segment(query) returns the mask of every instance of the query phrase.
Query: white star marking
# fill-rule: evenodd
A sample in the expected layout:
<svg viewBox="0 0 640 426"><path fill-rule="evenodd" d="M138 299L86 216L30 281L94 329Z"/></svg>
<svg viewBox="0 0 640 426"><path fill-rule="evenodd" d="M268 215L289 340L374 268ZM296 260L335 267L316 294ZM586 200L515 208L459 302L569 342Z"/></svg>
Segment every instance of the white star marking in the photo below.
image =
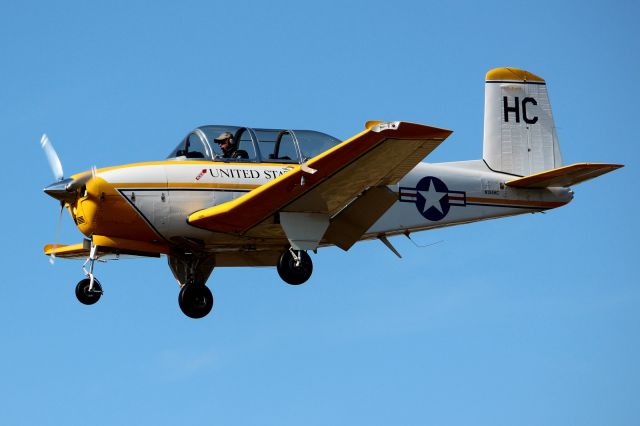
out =
<svg viewBox="0 0 640 426"><path fill-rule="evenodd" d="M426 191L418 191L421 197L425 198L425 205L424 203L423 214L432 207L434 207L439 210L441 214L444 214L440 204L440 200L445 197L448 193L441 193L436 191L434 186L433 188L431 179L429 185Z"/></svg>

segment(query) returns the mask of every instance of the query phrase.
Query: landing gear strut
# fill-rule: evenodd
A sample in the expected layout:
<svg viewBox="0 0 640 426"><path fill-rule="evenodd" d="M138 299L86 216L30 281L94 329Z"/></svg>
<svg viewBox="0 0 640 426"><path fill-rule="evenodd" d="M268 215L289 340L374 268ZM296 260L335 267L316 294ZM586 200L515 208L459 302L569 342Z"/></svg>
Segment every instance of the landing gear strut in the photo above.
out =
<svg viewBox="0 0 640 426"><path fill-rule="evenodd" d="M293 285L300 285L307 281L311 276L313 269L312 261L309 255L305 251L290 249L282 253L277 264L277 271L281 278L287 283Z"/></svg>
<svg viewBox="0 0 640 426"><path fill-rule="evenodd" d="M85 262L82 267L83 271L87 277L79 282L76 287L75 292L77 299L82 303L86 305L93 305L99 300L103 293L101 285L95 277L93 273L95 261L98 260L97 251L97 246L92 243L91 245L89 258ZM85 269L88 262L89 264L89 270Z"/></svg>

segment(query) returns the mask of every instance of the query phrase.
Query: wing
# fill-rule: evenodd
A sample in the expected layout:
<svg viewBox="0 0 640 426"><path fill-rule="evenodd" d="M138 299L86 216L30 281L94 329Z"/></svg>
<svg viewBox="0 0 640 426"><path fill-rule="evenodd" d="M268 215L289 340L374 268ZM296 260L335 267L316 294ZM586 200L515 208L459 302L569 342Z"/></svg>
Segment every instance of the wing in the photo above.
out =
<svg viewBox="0 0 640 426"><path fill-rule="evenodd" d="M262 236L269 233L267 228L260 225L277 224L276 212L312 212L333 216L370 188L394 185L453 132L448 130L406 122L395 122L389 123L369 122L367 130L313 158L305 164L296 167L287 173L233 201L195 212L189 216L188 221L192 225L217 232Z"/></svg>
<svg viewBox="0 0 640 426"><path fill-rule="evenodd" d="M45 255L54 255L59 258L82 259L88 258L89 254L89 248L85 248L85 244L81 243L73 245L55 244L49 244L45 245L44 250Z"/></svg>

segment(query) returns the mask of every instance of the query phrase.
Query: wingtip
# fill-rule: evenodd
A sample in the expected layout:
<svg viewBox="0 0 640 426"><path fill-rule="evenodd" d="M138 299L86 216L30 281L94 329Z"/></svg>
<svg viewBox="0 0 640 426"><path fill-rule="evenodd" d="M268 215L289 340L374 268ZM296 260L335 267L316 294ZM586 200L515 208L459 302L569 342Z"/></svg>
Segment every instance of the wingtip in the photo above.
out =
<svg viewBox="0 0 640 426"><path fill-rule="evenodd" d="M370 120L365 123L365 128L376 133L387 130L397 130L402 127L403 133L408 131L416 137L427 137L441 139L445 139L453 133L453 130L416 123L408 121L390 121Z"/></svg>
<svg viewBox="0 0 640 426"><path fill-rule="evenodd" d="M61 249L65 247L67 247L67 245L63 244L46 244L43 248L44 254L46 255L50 255L55 254Z"/></svg>
<svg viewBox="0 0 640 426"><path fill-rule="evenodd" d="M378 125L384 122L385 121L379 120L370 120L365 123L365 128L370 130L377 125Z"/></svg>

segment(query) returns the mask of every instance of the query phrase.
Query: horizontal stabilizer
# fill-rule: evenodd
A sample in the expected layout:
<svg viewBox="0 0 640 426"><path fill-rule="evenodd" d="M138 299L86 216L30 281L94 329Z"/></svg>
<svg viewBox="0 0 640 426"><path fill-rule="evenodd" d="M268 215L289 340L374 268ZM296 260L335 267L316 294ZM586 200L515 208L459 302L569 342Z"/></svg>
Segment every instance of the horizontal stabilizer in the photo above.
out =
<svg viewBox="0 0 640 426"><path fill-rule="evenodd" d="M578 163L554 169L512 180L505 184L509 186L522 188L568 187L591 179L622 167L624 165L616 164L590 163Z"/></svg>

